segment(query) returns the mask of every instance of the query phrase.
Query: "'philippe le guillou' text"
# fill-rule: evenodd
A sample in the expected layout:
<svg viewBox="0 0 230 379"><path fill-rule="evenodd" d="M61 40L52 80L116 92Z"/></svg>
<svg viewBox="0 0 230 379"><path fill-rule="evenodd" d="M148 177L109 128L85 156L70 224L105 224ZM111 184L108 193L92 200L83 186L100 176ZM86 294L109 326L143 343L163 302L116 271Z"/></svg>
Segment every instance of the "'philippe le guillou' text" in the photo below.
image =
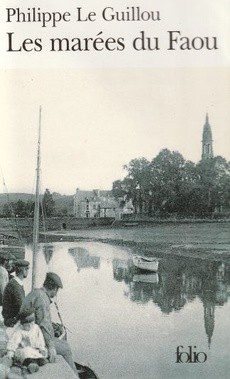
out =
<svg viewBox="0 0 230 379"><path fill-rule="evenodd" d="M27 8L25 11L20 8L6 8L6 22L10 24L17 23L37 23L43 28L49 27L55 28L61 25L72 21L80 23L88 22L92 23L98 21L99 16L102 21L113 23L118 22L157 22L161 21L161 16L160 11L143 10L139 6L135 7L126 7L125 10L117 10L112 7L105 7L99 15L94 11L87 11L80 7L75 8L75 13L54 11L55 12L42 11L40 7ZM110 51L123 51L125 48L125 38L120 36L118 37L106 36L104 31L100 31L93 37L82 37L76 36L72 38L60 37L50 38L50 51L91 51L89 50L101 51L105 50ZM168 37L166 50L182 50L180 51L193 50L198 51L203 49L210 50L217 50L217 36L187 36L179 30L170 30L166 32ZM12 30L7 33L7 52L28 52L33 51L38 52L43 50L43 43L42 38L26 38L20 41ZM135 37L132 42L132 47L137 51L149 50L156 51L161 49L159 36L151 35L147 35L145 31L141 30Z"/></svg>

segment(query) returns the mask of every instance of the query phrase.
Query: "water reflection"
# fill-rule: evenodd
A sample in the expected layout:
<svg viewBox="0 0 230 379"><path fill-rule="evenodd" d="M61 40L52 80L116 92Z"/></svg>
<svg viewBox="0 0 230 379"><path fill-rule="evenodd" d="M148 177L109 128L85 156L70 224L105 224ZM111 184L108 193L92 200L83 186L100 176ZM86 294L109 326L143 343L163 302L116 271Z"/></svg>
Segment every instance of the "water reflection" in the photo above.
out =
<svg viewBox="0 0 230 379"><path fill-rule="evenodd" d="M124 282L128 287L123 293L130 301L143 304L152 302L158 306L163 314L169 315L173 311L178 312L185 307L186 304L192 302L197 298L202 302L204 310L204 327L208 340L208 344L210 347L215 325L215 310L216 306L222 306L227 302L230 295L230 274L229 266L221 262L215 262L186 258L174 258L161 259L158 273L148 273L141 271L134 267L132 259L126 259L116 258L112 259L113 279L118 282ZM86 248L80 247L68 248L68 253L72 256L79 272L82 269L89 268L100 269L100 256L92 255Z"/></svg>
<svg viewBox="0 0 230 379"><path fill-rule="evenodd" d="M188 303L194 301L195 298L199 298L203 304L204 310L204 326L208 341L209 348L210 346L215 324L215 307L224 305L227 302L230 295L230 287L229 266L221 262L208 262L199 260L170 258L171 259L161 259L158 274L143 273L142 271L137 272L132 263L132 260L113 259L113 278L118 281L123 281L128 284L128 289L125 294L130 300L139 303L147 303L152 301L160 308L163 313L168 314L174 311L179 312Z"/></svg>
<svg viewBox="0 0 230 379"><path fill-rule="evenodd" d="M54 247L55 246L51 245L44 244L42 248L42 249L47 265L49 264L53 256L54 248Z"/></svg>
<svg viewBox="0 0 230 379"><path fill-rule="evenodd" d="M133 264L131 259L125 260L120 259L116 258L117 259L113 259L112 263L113 267L113 276L115 280L119 282L123 281L127 284L131 282L133 277Z"/></svg>
<svg viewBox="0 0 230 379"><path fill-rule="evenodd" d="M134 253L133 249L101 243L80 241L67 243L63 242L41 245L40 254L38 258L39 280L42 286L46 270L55 271L62 277L64 286L58 295L61 312L67 326L71 331L68 337L76 361L89 362L93 366L101 379L128 379L173 378L177 379L203 377L225 377L225 367L229 366L228 354L223 355L222 351L227 351L229 343L227 323L230 307L229 297L230 289L230 266L222 262L211 262L199 260L167 257L159 260L159 269L157 274L138 271L133 264L132 258ZM175 360L175 351L178 344L194 345L201 351L208 353L208 361L203 365L181 365L179 373ZM31 259L31 252L28 248L26 259ZM211 345L211 351L208 350L207 344ZM197 375L197 370L203 374Z"/></svg>
<svg viewBox="0 0 230 379"><path fill-rule="evenodd" d="M77 247L73 248L69 248L68 250L69 254L71 254L76 264L79 273L80 271L80 270L84 268L88 268L93 267L91 268L98 269L100 266L100 259L99 257L90 255L89 251L87 249L80 247Z"/></svg>
<svg viewBox="0 0 230 379"><path fill-rule="evenodd" d="M133 282L152 283L157 284L159 281L159 277L158 273L142 273L140 274L135 274L133 277Z"/></svg>

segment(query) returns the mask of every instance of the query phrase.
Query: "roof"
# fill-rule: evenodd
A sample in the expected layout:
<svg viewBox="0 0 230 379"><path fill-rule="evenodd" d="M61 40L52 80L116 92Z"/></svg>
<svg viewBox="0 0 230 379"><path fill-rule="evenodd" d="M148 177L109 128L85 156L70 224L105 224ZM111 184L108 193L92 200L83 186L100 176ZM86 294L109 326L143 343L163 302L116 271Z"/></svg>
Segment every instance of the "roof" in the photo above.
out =
<svg viewBox="0 0 230 379"><path fill-rule="evenodd" d="M102 201L111 198L111 191L102 190L104 191L97 190L89 191L84 191L78 190L75 195L78 199L78 201L86 201L87 199L90 201Z"/></svg>
<svg viewBox="0 0 230 379"><path fill-rule="evenodd" d="M115 208L119 207L119 202L118 202L114 200L109 200L107 201L102 201L100 204L100 208Z"/></svg>

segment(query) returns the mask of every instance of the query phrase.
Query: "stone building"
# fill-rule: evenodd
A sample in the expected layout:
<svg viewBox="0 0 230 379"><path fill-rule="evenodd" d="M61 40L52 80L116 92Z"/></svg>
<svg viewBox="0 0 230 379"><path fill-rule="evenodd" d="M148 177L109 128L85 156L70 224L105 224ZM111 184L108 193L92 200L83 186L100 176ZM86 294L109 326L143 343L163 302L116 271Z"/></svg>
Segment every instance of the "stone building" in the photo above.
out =
<svg viewBox="0 0 230 379"><path fill-rule="evenodd" d="M209 123L208 113L207 115L206 113L206 119L205 123L203 127L202 142L202 159L206 159L213 158L213 144L211 127Z"/></svg>
<svg viewBox="0 0 230 379"><path fill-rule="evenodd" d="M121 219L123 214L128 214L133 213L133 207L131 202L123 201L123 199L116 200L112 195L111 191L102 191L98 190L88 191L82 191L77 188L74 197L74 216L78 218L104 218L109 217L117 219Z"/></svg>

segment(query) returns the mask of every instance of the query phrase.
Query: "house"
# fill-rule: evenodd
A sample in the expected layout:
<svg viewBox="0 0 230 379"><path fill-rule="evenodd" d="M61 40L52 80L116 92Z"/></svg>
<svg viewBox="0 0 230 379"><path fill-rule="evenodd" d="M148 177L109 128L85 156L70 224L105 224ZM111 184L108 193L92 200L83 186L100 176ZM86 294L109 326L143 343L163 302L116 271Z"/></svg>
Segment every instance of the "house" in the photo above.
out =
<svg viewBox="0 0 230 379"><path fill-rule="evenodd" d="M133 209L132 202L121 199L116 200L112 195L111 191L100 190L86 191L82 191L77 188L74 197L74 213L75 217L80 218L104 218L108 217L110 218L121 219L124 213L128 214L133 213Z"/></svg>

